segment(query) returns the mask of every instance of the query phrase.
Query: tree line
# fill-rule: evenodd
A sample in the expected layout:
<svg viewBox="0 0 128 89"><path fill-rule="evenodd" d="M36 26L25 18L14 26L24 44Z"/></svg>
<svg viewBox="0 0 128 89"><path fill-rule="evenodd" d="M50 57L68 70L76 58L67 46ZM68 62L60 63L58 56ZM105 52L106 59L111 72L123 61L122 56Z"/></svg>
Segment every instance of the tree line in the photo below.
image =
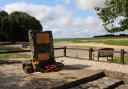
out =
<svg viewBox="0 0 128 89"><path fill-rule="evenodd" d="M117 35L113 34L107 34L105 35L93 36L93 38L100 37L128 37L128 34L121 34Z"/></svg>
<svg viewBox="0 0 128 89"><path fill-rule="evenodd" d="M16 11L9 14L5 11L0 11L0 41L10 41L14 42L19 41L28 41L28 32L30 29L33 30L37 30L41 31L42 30L42 26L40 22L34 17L27 14L28 13Z"/></svg>

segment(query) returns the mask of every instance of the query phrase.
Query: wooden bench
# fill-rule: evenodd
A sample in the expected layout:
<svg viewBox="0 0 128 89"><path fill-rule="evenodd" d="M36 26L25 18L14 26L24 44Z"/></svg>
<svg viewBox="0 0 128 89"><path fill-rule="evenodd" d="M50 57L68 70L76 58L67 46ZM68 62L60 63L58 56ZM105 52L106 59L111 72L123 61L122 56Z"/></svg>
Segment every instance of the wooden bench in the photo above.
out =
<svg viewBox="0 0 128 89"><path fill-rule="evenodd" d="M96 54L94 51L93 56L93 60L96 55L97 54L97 58L99 62L99 58L102 57L107 57L107 61L110 60L108 58L111 57L111 61L113 61L114 49L112 48L101 48L103 49L98 49L98 51Z"/></svg>

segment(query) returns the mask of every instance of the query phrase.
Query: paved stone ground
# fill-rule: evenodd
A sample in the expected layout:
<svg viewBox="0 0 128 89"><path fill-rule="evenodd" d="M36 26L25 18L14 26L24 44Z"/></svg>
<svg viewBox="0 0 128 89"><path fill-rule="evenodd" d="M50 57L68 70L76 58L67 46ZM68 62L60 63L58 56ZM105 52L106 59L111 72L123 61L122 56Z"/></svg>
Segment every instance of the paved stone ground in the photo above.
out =
<svg viewBox="0 0 128 89"><path fill-rule="evenodd" d="M95 74L100 72L101 71L93 70L85 70L84 68L88 67L85 65L80 65L82 66L77 65L71 66L73 65L65 65L65 67L60 71L56 72L44 73L40 73L26 74L23 72L22 67L21 61L24 61L21 59L20 58L17 62L17 59L13 60L9 59L11 60L8 60L8 62L2 61L0 60L1 61L0 68L0 89L52 89L50 88L55 87L63 84L66 83L77 80L78 79L84 78Z"/></svg>
<svg viewBox="0 0 128 89"><path fill-rule="evenodd" d="M87 83L81 84L75 87L71 88L72 89L108 89L108 87L118 82L120 82L120 80L111 78L109 77L105 77L98 79Z"/></svg>
<svg viewBox="0 0 128 89"><path fill-rule="evenodd" d="M115 71L124 73L128 74L128 65L125 65L112 63L98 62L96 61L82 60L77 59L73 58L64 57L62 58L56 59L59 61L63 61L64 64L67 65L71 64L72 66L75 65L78 67L78 66L82 68L88 69L99 70L99 69L111 71ZM103 89L96 86L92 87L88 87L88 85L84 84L82 85L81 85L77 87L71 88L74 89ZM117 89L128 89L128 83L123 85L122 85L116 88ZM83 67L83 64L85 66L86 64L86 67Z"/></svg>
<svg viewBox="0 0 128 89"><path fill-rule="evenodd" d="M117 89L128 89L128 84L123 84L125 85L122 85L116 88Z"/></svg>
<svg viewBox="0 0 128 89"><path fill-rule="evenodd" d="M0 62L0 89L49 89L54 86L58 84L62 84L66 82L72 81L92 74L96 73L95 71L96 71L101 69L106 70L116 71L124 73L128 73L128 65L124 65L112 63L97 62L95 61L84 60L74 59L76 58L60 57L62 58L57 58L55 59L59 62L63 62L66 65L64 69L63 70L58 72L44 73L26 74L23 72L21 64L21 60L22 61L26 59L21 59L11 60L7 62L3 61L3 62L4 63ZM123 85L116 89L127 89L128 85L126 84L127 85ZM94 71L90 72L87 70L91 70L89 69L94 70ZM79 88L73 88L76 89L81 89ZM79 71L80 70L82 71Z"/></svg>

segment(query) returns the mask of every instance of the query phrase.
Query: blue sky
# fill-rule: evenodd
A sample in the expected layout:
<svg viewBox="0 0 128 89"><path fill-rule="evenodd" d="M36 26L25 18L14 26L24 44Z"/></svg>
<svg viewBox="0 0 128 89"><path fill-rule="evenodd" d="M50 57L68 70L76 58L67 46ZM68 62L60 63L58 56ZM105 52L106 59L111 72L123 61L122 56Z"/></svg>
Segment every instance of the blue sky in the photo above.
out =
<svg viewBox="0 0 128 89"><path fill-rule="evenodd" d="M1 1L0 5L0 9L3 10L8 11L6 12L10 13L14 11L22 11L26 12L31 15L37 18L41 23L44 28L43 30L49 30L53 31L53 34L54 38L58 38L77 37L91 37L95 35L99 35L106 34L106 32L103 27L102 24L102 22L98 17L94 9L94 7L99 6L103 6L104 4L104 0L0 0Z"/></svg>

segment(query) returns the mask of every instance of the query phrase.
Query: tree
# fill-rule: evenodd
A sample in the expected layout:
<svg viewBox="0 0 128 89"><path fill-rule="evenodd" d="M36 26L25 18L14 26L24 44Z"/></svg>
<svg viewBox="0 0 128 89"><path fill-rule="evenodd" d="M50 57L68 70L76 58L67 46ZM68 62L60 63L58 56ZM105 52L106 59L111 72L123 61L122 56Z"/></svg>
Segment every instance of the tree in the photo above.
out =
<svg viewBox="0 0 128 89"><path fill-rule="evenodd" d="M8 32L10 25L9 20L9 16L7 12L3 11L1 11L0 14L0 39L2 40L6 40L10 37L8 37Z"/></svg>
<svg viewBox="0 0 128 89"><path fill-rule="evenodd" d="M4 37L2 38L7 41L7 40L10 41L28 41L28 32L30 29L33 30L37 30L41 31L42 29L42 27L40 23L36 18L31 16L24 12L21 12L17 11L13 12L9 15L7 12L3 11L1 11L0 14L0 37Z"/></svg>
<svg viewBox="0 0 128 89"><path fill-rule="evenodd" d="M97 7L94 9L98 12L97 13L102 20L103 22L103 24L105 28L108 32L118 32L128 30L128 0L106 0L105 5L104 7ZM115 25L117 25L116 23L118 22L118 26Z"/></svg>
<svg viewBox="0 0 128 89"><path fill-rule="evenodd" d="M22 12L20 12L14 11L16 12L12 12L10 15L10 16L12 20L10 21L12 21L12 25L11 30L13 30L13 32L11 32L11 37L15 42L15 40L22 41L27 41L28 39L28 32L30 29L33 30L42 30L42 27L40 23L36 18L31 16L26 13Z"/></svg>

